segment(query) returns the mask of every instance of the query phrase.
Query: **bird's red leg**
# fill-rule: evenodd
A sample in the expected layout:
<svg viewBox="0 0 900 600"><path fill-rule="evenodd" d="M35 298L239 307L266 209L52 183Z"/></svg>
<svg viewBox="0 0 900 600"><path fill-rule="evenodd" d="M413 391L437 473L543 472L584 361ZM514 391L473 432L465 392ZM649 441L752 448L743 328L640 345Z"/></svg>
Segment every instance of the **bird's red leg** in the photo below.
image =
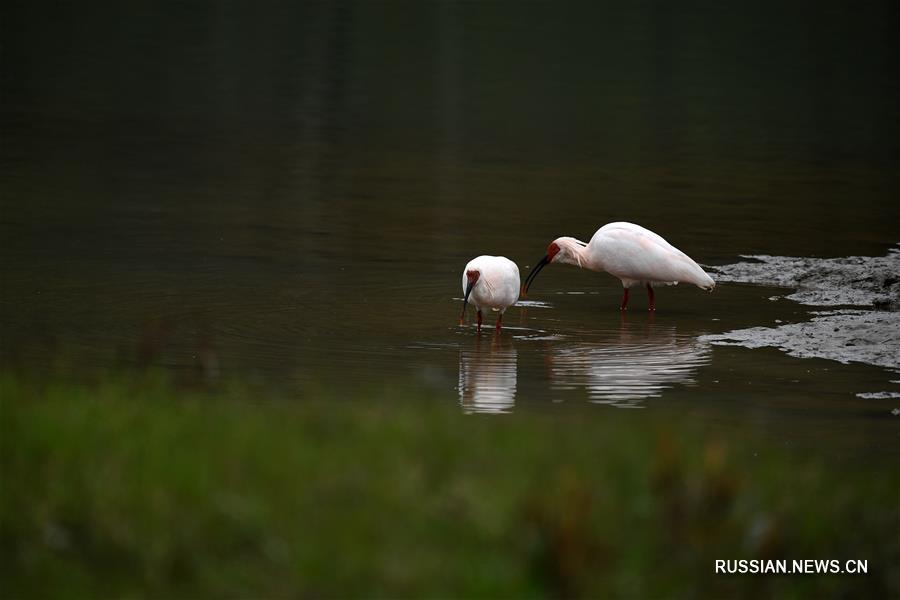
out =
<svg viewBox="0 0 900 600"><path fill-rule="evenodd" d="M627 310L627 306L629 298L629 289L625 287L620 308L621 311Z"/></svg>
<svg viewBox="0 0 900 600"><path fill-rule="evenodd" d="M482 327L483 318L482 311L479 309L477 312L477 331L480 332Z"/></svg>
<svg viewBox="0 0 900 600"><path fill-rule="evenodd" d="M496 323L496 331L499 333L501 330L501 325L503 313L499 313Z"/></svg>
<svg viewBox="0 0 900 600"><path fill-rule="evenodd" d="M654 292L652 287L648 282L647 287L649 303L649 311L655 311L655 299Z"/></svg>

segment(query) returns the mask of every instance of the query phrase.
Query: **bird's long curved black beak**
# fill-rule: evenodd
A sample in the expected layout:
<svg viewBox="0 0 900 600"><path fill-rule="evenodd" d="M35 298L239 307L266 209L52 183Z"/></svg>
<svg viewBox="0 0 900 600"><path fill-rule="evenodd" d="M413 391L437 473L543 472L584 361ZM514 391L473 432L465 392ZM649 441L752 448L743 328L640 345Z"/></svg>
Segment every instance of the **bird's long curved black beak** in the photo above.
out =
<svg viewBox="0 0 900 600"><path fill-rule="evenodd" d="M538 274L546 265L550 263L550 259L549 255L545 255L532 269L528 275L522 288L521 295L524 297L527 293L529 288Z"/></svg>
<svg viewBox="0 0 900 600"><path fill-rule="evenodd" d="M460 317L459 321L459 325L463 325L464 323L465 312L467 307L468 299L473 288L475 284L475 281L469 279L466 289L464 299L464 303Z"/></svg>

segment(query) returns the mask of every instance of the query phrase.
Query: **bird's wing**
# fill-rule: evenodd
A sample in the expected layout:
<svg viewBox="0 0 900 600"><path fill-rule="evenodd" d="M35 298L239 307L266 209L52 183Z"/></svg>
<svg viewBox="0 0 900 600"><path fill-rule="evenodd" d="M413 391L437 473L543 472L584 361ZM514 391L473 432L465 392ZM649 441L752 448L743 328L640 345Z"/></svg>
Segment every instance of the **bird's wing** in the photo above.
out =
<svg viewBox="0 0 900 600"><path fill-rule="evenodd" d="M598 230L595 235L604 232L614 232L618 230L620 232L629 232L636 235L652 239L664 246L670 247L674 249L663 237L652 231L634 223L626 222L614 222L605 225Z"/></svg>
<svg viewBox="0 0 900 600"><path fill-rule="evenodd" d="M692 259L657 235L639 226L633 228L623 227L610 227L599 236L598 243L600 256L604 269L623 280L658 282L693 282L702 270Z"/></svg>
<svg viewBox="0 0 900 600"><path fill-rule="evenodd" d="M491 257L491 259L485 266L486 279L493 301L500 305L511 305L517 301L521 284L518 268L514 262L505 257Z"/></svg>

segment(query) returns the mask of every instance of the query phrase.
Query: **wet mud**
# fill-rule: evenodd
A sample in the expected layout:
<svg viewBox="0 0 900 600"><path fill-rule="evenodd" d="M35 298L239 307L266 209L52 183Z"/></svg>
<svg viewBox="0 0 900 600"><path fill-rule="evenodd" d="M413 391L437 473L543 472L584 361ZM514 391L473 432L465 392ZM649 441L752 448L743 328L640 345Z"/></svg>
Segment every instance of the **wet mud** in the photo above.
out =
<svg viewBox="0 0 900 600"><path fill-rule="evenodd" d="M825 358L843 363L858 362L893 369L900 369L900 313L894 312L849 310L815 311L810 321L786 324L775 327L757 327L732 331L722 334L702 336L701 340L720 345L736 345L750 348L773 347L778 348L793 356L804 358Z"/></svg>
<svg viewBox="0 0 900 600"><path fill-rule="evenodd" d="M735 345L750 348L775 347L793 356L804 358L823 358L844 363L859 362L900 372L900 249L892 248L885 257L810 258L767 256L746 256L750 261L717 267L715 277L719 283L731 282L790 288L795 291L770 299L777 300L783 297L798 303L811 306L854 307L810 311L810 320L767 327L757 327L704 336L700 340L719 345Z"/></svg>
<svg viewBox="0 0 900 600"><path fill-rule="evenodd" d="M742 256L752 261L714 267L717 282L748 283L775 287L794 288L794 292L784 297L799 303L814 306L865 306L883 310L900 310L900 247L890 249L885 257L867 257L857 256L838 258L788 257L762 255Z"/></svg>

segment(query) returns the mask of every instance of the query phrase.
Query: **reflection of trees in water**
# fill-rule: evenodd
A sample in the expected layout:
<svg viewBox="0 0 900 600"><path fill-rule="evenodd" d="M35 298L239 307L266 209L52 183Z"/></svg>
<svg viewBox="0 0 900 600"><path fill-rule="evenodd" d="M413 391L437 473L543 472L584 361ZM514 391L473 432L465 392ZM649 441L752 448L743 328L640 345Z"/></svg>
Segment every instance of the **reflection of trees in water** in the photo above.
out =
<svg viewBox="0 0 900 600"><path fill-rule="evenodd" d="M500 345L496 343L483 343L479 341L473 348L461 349L459 356L459 380L458 387L460 403L464 410L468 412L495 413L509 412L514 407L517 384L517 353L514 347Z"/></svg>
<svg viewBox="0 0 900 600"><path fill-rule="evenodd" d="M586 387L590 401L621 406L633 406L642 399L660 396L664 390L676 384L692 384L698 369L709 362L710 346L694 338L678 336L674 327L648 327L644 329L636 329L624 324L619 333L602 340L552 346L548 355L553 386L557 389L571 389Z"/></svg>

